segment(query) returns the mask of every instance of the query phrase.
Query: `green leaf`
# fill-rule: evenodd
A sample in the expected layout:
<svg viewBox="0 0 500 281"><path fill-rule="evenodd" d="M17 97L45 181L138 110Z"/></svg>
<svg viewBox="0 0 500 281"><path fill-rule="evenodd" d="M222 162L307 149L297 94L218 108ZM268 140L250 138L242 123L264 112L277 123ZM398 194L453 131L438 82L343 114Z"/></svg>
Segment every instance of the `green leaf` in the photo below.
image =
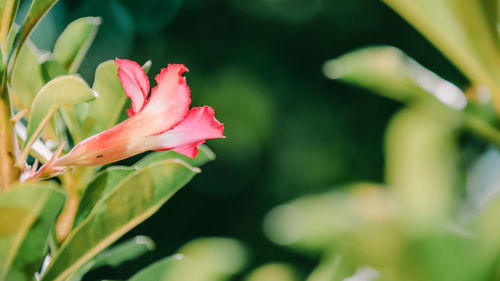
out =
<svg viewBox="0 0 500 281"><path fill-rule="evenodd" d="M111 59L102 63L97 67L94 80L93 89L98 92L99 96L97 99L88 104L87 116L81 116L87 118L79 119L82 124L83 137L87 137L93 135L112 127L117 123L124 106L127 98L122 87L119 79L117 75L117 67ZM80 108L84 105L80 105L75 108Z"/></svg>
<svg viewBox="0 0 500 281"><path fill-rule="evenodd" d="M186 280L197 280L201 281L218 280L229 280L231 276L240 272L244 269L248 262L248 251L243 243L235 239L220 237L209 237L207 238L201 238L190 241L181 247L177 252L184 256L192 262L192 266L184 270L180 275L172 276L170 280L179 280L181 276Z"/></svg>
<svg viewBox="0 0 500 281"><path fill-rule="evenodd" d="M179 254L162 260L142 270L130 278L128 281L163 281L167 280L184 281L189 281L193 280L200 281L221 281L230 280L231 277L238 273L245 267L248 257L248 252L242 243L234 239L217 237L197 239L189 242L179 249Z"/></svg>
<svg viewBox="0 0 500 281"><path fill-rule="evenodd" d="M20 185L0 193L0 243L0 281L8 280L25 281L32 280L34 272L39 270L42 260L45 254L49 233L54 226L57 216L63 205L65 196L64 194L49 186L38 183L29 185L27 184Z"/></svg>
<svg viewBox="0 0 500 281"><path fill-rule="evenodd" d="M95 37L101 21L100 17L84 17L76 20L69 24L64 31L56 41L53 53L55 61L56 61L65 68L67 72L71 74L77 71L84 57L91 45Z"/></svg>
<svg viewBox="0 0 500 281"><path fill-rule="evenodd" d="M309 254L321 254L336 241L342 241L342 245L362 228L365 229L369 225L376 223L376 216L370 216L371 213L379 213L386 214L388 221L397 214L393 212L395 204L385 188L377 184L363 183L358 183L345 186L335 187L332 191L319 194L303 196L290 202L278 206L270 210L264 219L263 228L264 232L270 240L277 244L291 247ZM358 206L365 206L364 211L358 210ZM350 192L339 191L346 189Z"/></svg>
<svg viewBox="0 0 500 281"><path fill-rule="evenodd" d="M133 167L113 166L97 174L90 182L86 188L84 194L81 199L75 220L74 226L76 226L86 218L98 201L114 188L117 184L127 176L138 169L142 169L155 163L171 159L180 159L194 167L199 167L206 163L215 159L215 156L211 150L205 145L199 145L199 152L196 158L192 159L172 151L159 151L151 153L136 163Z"/></svg>
<svg viewBox="0 0 500 281"><path fill-rule="evenodd" d="M17 62L13 71L12 78L12 96L14 104L19 109L29 108L31 106L32 102L36 95L45 83L42 74L39 62L40 52L37 48L31 41L27 41L20 51Z"/></svg>
<svg viewBox="0 0 500 281"><path fill-rule="evenodd" d="M134 259L137 257L142 255L147 252L155 249L155 244L149 237L143 236L137 236L109 249L105 251L96 257L95 262L94 268L100 267L106 265L114 267L118 267L124 262Z"/></svg>
<svg viewBox="0 0 500 281"><path fill-rule="evenodd" d="M21 26L20 31L17 35L14 44L16 47L14 53L10 59L11 61L11 65L15 66L18 54L24 43L36 26L40 21L55 4L58 0L33 0L26 16Z"/></svg>
<svg viewBox="0 0 500 281"><path fill-rule="evenodd" d="M327 77L363 87L373 91L378 94L402 102L411 102L417 100L426 100L431 101L438 100L449 107L456 109L462 109L467 105L467 100L463 92L457 87L422 66L412 59L399 49L389 46L373 46L363 48L350 52L335 59L327 61L324 66L324 72Z"/></svg>
<svg viewBox="0 0 500 281"><path fill-rule="evenodd" d="M7 56L7 52L8 48L7 44L9 32L11 30L12 24L15 18L19 4L19 0L0 0L0 46L2 54L3 55ZM3 64L3 60L1 63Z"/></svg>
<svg viewBox="0 0 500 281"><path fill-rule="evenodd" d="M126 241L103 252L97 256L84 266L73 276L69 279L74 281L78 281L88 272L102 266L108 265L114 267L118 267L124 262L132 260L146 253L146 252L154 250L155 246L154 242L149 238L145 236L137 236L133 238Z"/></svg>
<svg viewBox="0 0 500 281"><path fill-rule="evenodd" d="M284 263L277 263L275 262L262 265L251 271L243 280L246 281L296 281L301 280L297 271L292 265ZM334 281L332 280L324 280L327 281ZM316 281L321 281L319 280L313 280Z"/></svg>
<svg viewBox="0 0 500 281"><path fill-rule="evenodd" d="M23 146L23 153L19 159L18 165L23 165L28 153L29 148L38 137L49 120L60 106L81 103L97 98L95 92L91 90L85 81L81 77L74 75L68 75L66 76L62 76L52 80L42 87L33 101L31 108L31 112L27 129L27 141Z"/></svg>
<svg viewBox="0 0 500 281"><path fill-rule="evenodd" d="M67 70L58 62L55 60L51 54L46 54L42 59L44 60L40 62L40 66L43 78L45 82L48 82L55 78L59 76L68 74Z"/></svg>
<svg viewBox="0 0 500 281"><path fill-rule="evenodd" d="M129 167L112 166L96 175L90 182L86 188L84 194L81 198L78 209L75 219L74 226L76 226L87 217L98 201L104 197L108 193L113 190L116 185L137 169Z"/></svg>
<svg viewBox="0 0 500 281"><path fill-rule="evenodd" d="M458 165L457 142L455 132L457 124L436 121L434 117L427 114L425 106L417 105L401 110L392 120L386 132L386 180L388 184L395 192L401 203L404 220L410 230L425 231L432 227L440 227L448 222L450 213L454 209L457 186L460 182L458 178Z"/></svg>
<svg viewBox="0 0 500 281"><path fill-rule="evenodd" d="M53 261L42 278L43 281L61 281L68 277L128 231L155 213L170 197L190 180L199 170L194 168L179 160L166 160L147 167L129 175L104 197L99 200L86 219L79 224L70 234L59 250Z"/></svg>
<svg viewBox="0 0 500 281"><path fill-rule="evenodd" d="M143 168L156 162L168 159L173 159L178 158L195 167L199 167L215 159L215 154L211 151L209 147L203 144L198 146L199 151L197 156L193 159L180 154L170 150L168 151L159 151L153 152L149 154L135 164L136 167Z"/></svg>
<svg viewBox="0 0 500 281"><path fill-rule="evenodd" d="M489 25L487 16L479 1L448 0L444 1L426 0L384 0L387 4L401 15L434 44L465 74L477 85L487 85L496 97L500 91L500 71L497 67L500 63L500 56L496 28Z"/></svg>
<svg viewBox="0 0 500 281"><path fill-rule="evenodd" d="M345 280L351 276L355 273L355 266L352 262L342 255L336 254L327 251L326 255L321 259L320 263L307 278L307 281L341 281Z"/></svg>
<svg viewBox="0 0 500 281"><path fill-rule="evenodd" d="M171 272L176 270L180 267L186 266L184 265L189 263L189 261L186 261L183 256L178 254L163 259L143 269L131 277L128 281L165 281L171 274ZM188 279L176 279L180 281Z"/></svg>

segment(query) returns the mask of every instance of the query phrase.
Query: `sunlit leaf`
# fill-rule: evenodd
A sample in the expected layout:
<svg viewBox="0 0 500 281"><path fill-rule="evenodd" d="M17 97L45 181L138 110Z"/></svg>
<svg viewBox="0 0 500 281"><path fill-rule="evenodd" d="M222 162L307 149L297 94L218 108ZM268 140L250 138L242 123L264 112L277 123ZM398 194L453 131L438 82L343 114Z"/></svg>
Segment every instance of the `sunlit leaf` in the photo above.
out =
<svg viewBox="0 0 500 281"><path fill-rule="evenodd" d="M394 117L389 126L386 135L386 181L396 192L401 200L402 212L407 219L403 220L415 231L424 231L428 228L443 224L447 221L454 204L455 194L453 190L457 188L458 182L458 165L456 137L454 133L456 126L452 123L436 122L434 116L427 114L425 106L415 106L401 111Z"/></svg>
<svg viewBox="0 0 500 281"><path fill-rule="evenodd" d="M353 51L338 58L326 62L324 66L324 71L326 76L333 79L338 79L345 82L366 88L384 96L403 102L408 102L416 100L433 100L432 96L446 105L454 109L462 109L467 105L467 100L463 92L456 86L423 67L400 50L396 48L388 46L376 46L374 47L368 47Z"/></svg>
<svg viewBox="0 0 500 281"><path fill-rule="evenodd" d="M123 262L127 261L132 260L145 253L154 250L156 246L153 241L149 238L145 236L137 236L113 247L105 251L96 257L95 262L94 268L102 266L107 265L115 267L120 266Z"/></svg>
<svg viewBox="0 0 500 281"><path fill-rule="evenodd" d="M101 21L99 17L85 17L76 20L69 24L56 42L53 53L55 62L56 61L66 69L67 73L71 74L76 72L95 37Z"/></svg>
<svg viewBox="0 0 500 281"><path fill-rule="evenodd" d="M127 167L113 166L101 172L94 177L90 182L87 187L83 196L81 197L78 210L76 214L74 225L77 225L86 218L91 211L94 207L96 203L114 188L118 183L124 179L130 174L137 170L131 167Z"/></svg>
<svg viewBox="0 0 500 281"><path fill-rule="evenodd" d="M229 280L231 276L238 273L246 267L248 260L248 253L246 247L239 241L235 239L219 237L211 237L196 239L191 241L181 247L178 252L194 263L192 267L180 275L172 276L172 280L177 280L183 277L187 280L198 280L202 281L219 280Z"/></svg>
<svg viewBox="0 0 500 281"><path fill-rule="evenodd" d="M423 34L434 44L465 74L475 83L481 85L487 85L493 92L496 98L500 93L500 72L498 68L500 57L496 28L488 25L488 16L484 14L484 10L481 6L480 1L472 1L450 0L443 1L427 0L384 0L388 5L399 13Z"/></svg>
<svg viewBox="0 0 500 281"><path fill-rule="evenodd" d="M56 218L63 205L65 196L59 191L46 185L40 184L34 184L32 185L19 185L1 193L0 194L0 280L5 281L15 280L18 281L28 281L33 279L34 272L38 271L45 254L49 233L54 226Z"/></svg>
<svg viewBox="0 0 500 281"><path fill-rule="evenodd" d="M182 267L190 263L181 255L174 255L156 262L153 264L143 269L131 277L128 281L165 281L172 274L171 272L176 270L180 267ZM175 279L181 281L189 281L186 279Z"/></svg>
<svg viewBox="0 0 500 281"><path fill-rule="evenodd" d="M192 240L178 250L179 254L159 261L136 274L128 281L162 281L166 280L187 281L224 281L229 280L235 274L241 271L247 263L248 254L246 248L238 241L234 239L217 237L212 237ZM175 263L174 259L179 259Z"/></svg>
<svg viewBox="0 0 500 281"><path fill-rule="evenodd" d="M127 98L122 87L119 79L117 75L117 67L111 59L102 63L97 67L94 80L93 89L100 95L97 99L89 103L84 118L79 120L82 124L83 136L87 137L108 129L117 123L121 113L124 111L124 106L126 102ZM80 108L84 105L80 105L75 108Z"/></svg>
<svg viewBox="0 0 500 281"><path fill-rule="evenodd" d="M334 242L343 241L361 228L367 229L371 225L380 226L380 224L387 224L392 222L398 213L397 205L390 194L379 185L366 183L350 184L344 188L335 188L335 191L301 197L273 208L266 216L263 224L264 232L270 240L277 244L287 246L308 253L320 254ZM385 241L381 239L377 242L380 247L386 243L390 244L396 241ZM379 253L378 258L382 259L384 255ZM349 192L338 191L347 188ZM384 254L388 254L387 250Z"/></svg>
<svg viewBox="0 0 500 281"><path fill-rule="evenodd" d="M105 251L98 255L88 263L79 270L75 275L70 278L70 280L78 281L88 272L102 266L108 265L114 267L118 267L124 262L132 260L148 252L153 250L155 246L154 242L149 238L145 236L136 236Z"/></svg>
<svg viewBox="0 0 500 281"><path fill-rule="evenodd" d="M33 0L26 16L14 43L16 48L13 55L12 59L15 66L18 53L24 44L24 43L39 22L55 4L58 0Z"/></svg>
<svg viewBox="0 0 500 281"><path fill-rule="evenodd" d="M253 270L245 277L244 281L296 281L300 280L298 276L296 269L292 266L288 264L282 263L270 263L260 266ZM331 279L327 281L332 281Z"/></svg>
<svg viewBox="0 0 500 281"><path fill-rule="evenodd" d="M19 109L29 108L36 95L45 83L41 71L39 63L40 52L31 41L27 41L19 53L17 62L12 75L12 93L14 105Z"/></svg>
<svg viewBox="0 0 500 281"><path fill-rule="evenodd" d="M33 101L31 108L31 112L27 129L27 140L23 147L23 153L19 160L18 165L22 165L27 155L29 148L42 131L44 127L52 116L60 106L80 103L92 100L96 97L95 92L91 90L85 81L78 76L72 75L67 75L52 80L42 87Z"/></svg>
<svg viewBox="0 0 500 281"><path fill-rule="evenodd" d="M55 60L51 54L47 54L41 59L43 59L40 63L40 65L42 76L45 82L48 82L55 78L59 76L68 74L66 70L59 62Z"/></svg>
<svg viewBox="0 0 500 281"><path fill-rule="evenodd" d="M172 195L189 181L198 171L180 160L166 160L147 167L129 175L95 205L90 214L73 230L60 248L53 261L42 278L43 281L62 281L72 274L124 234L156 212Z"/></svg>
<svg viewBox="0 0 500 281"><path fill-rule="evenodd" d="M321 260L319 265L315 268L312 273L308 276L307 281L342 281L349 277L353 275L355 271L355 266L345 257L341 255L332 253L327 253Z"/></svg>
<svg viewBox="0 0 500 281"><path fill-rule="evenodd" d="M19 0L1 0L0 3L0 43L1 51L3 55L7 55L8 46L7 45L7 40L13 21L14 21L19 4Z"/></svg>

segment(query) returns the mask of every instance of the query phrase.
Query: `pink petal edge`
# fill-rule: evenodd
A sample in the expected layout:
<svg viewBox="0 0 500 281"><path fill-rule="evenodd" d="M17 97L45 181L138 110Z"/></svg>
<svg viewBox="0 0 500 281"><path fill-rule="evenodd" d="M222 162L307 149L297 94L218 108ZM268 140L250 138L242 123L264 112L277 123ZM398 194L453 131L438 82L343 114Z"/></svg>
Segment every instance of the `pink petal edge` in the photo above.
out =
<svg viewBox="0 0 500 281"><path fill-rule="evenodd" d="M166 150L171 149L192 158L196 155L197 151L193 151L196 147L207 139L220 138L225 138L223 135L224 125L215 119L213 108L208 106L191 108L184 120L171 130L167 131L160 135L154 136L159 145L153 150Z"/></svg>
<svg viewBox="0 0 500 281"><path fill-rule="evenodd" d="M131 108L126 111L129 116L132 116L139 112L144 106L147 100L146 100L149 93L150 89L149 79L140 65L133 61L125 59L116 58L115 63L118 67L118 76L127 96L131 99Z"/></svg>
<svg viewBox="0 0 500 281"><path fill-rule="evenodd" d="M151 114L155 115L162 120L162 125L156 133L156 134L160 134L177 126L185 117L189 110L189 107L191 102L190 91L186 81L186 77L182 76L183 73L188 72L188 70L183 64L170 64L165 68L161 69L161 71L155 78L157 85L152 90L149 98L143 108L142 112L145 114Z"/></svg>

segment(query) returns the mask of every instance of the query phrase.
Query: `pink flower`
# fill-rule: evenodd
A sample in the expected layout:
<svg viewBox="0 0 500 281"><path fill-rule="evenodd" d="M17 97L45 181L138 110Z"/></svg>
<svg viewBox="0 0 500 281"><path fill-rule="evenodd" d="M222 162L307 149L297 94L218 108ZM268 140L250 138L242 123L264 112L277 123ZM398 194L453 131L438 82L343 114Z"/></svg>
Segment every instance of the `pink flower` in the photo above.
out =
<svg viewBox="0 0 500 281"><path fill-rule="evenodd" d="M190 90L182 74L188 71L184 65L176 64L170 64L155 77L157 84L149 94L150 87L148 78L142 68L135 62L123 59L116 59L115 63L118 65L118 75L126 94L131 100L131 108L127 110L129 118L109 129L86 139L75 146L68 154L56 159L52 165L59 167L74 165L88 166L93 165L100 165L124 159L149 150L172 150L192 158L196 156L198 151L197 146L204 143L206 139L223 138L223 124L217 121L214 116L214 110L209 106L189 108L191 102L190 95Z"/></svg>

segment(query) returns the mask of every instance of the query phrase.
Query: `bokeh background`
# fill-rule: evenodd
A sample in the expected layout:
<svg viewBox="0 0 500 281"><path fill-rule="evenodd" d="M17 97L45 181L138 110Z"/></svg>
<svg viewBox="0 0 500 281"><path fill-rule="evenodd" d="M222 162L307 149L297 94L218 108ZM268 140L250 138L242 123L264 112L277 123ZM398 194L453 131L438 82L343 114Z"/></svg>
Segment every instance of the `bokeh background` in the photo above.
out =
<svg viewBox="0 0 500 281"><path fill-rule="evenodd" d="M236 238L245 245L249 253L244 269L234 280L238 280L253 268L265 263L277 261L294 264L303 276L315 266L317 257L299 254L276 245L265 236L262 225L265 214L275 206L304 194L314 194L351 181L381 182L383 177L383 137L387 122L400 105L366 91L326 78L322 70L325 61L366 45L389 44L400 48L423 65L458 85L464 84L464 79L439 52L401 18L381 2L372 0L251 0L166 0L162 1L102 0L61 0L46 17L31 38L40 49L52 49L57 37L68 23L81 16L101 16L103 21L97 36L79 72L91 84L95 68L100 62L117 57L131 59L141 63L152 59L153 65L149 74L151 80L167 63L183 63L189 68L188 83L192 90L193 105L212 105L218 119L225 124L226 139L208 141L217 156L217 160L203 167L203 172L177 194L157 213L126 236L145 235L156 241L156 250L132 262L128 262L118 268L107 267L89 274L85 280L100 278L123 279L156 260L175 253L180 246L196 238L218 236Z"/></svg>

